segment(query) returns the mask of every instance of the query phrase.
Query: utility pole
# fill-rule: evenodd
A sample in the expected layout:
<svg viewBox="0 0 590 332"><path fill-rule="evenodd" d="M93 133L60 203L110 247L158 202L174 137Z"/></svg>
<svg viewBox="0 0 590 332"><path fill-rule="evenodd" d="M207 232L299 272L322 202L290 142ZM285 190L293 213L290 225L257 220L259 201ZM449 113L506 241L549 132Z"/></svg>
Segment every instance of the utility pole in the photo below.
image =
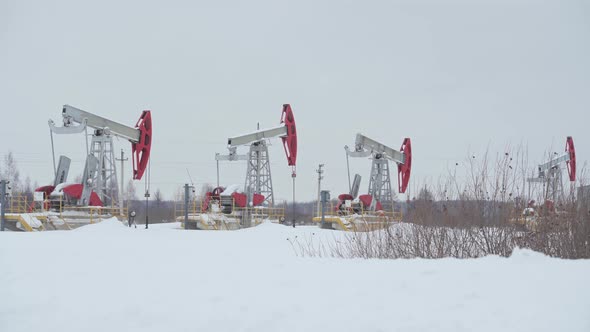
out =
<svg viewBox="0 0 590 332"><path fill-rule="evenodd" d="M6 180L1 180L0 183L0 231L5 231L5 211L6 209L8 192L7 189L9 189L8 185L10 182Z"/></svg>
<svg viewBox="0 0 590 332"><path fill-rule="evenodd" d="M124 152L122 148L121 150L121 158L119 159L116 158L117 161L121 161L121 186L119 195L120 215L123 216L124 208L123 209L124 201L123 196L125 192L124 189L124 162L128 160L128 158L124 158Z"/></svg>
<svg viewBox="0 0 590 332"><path fill-rule="evenodd" d="M145 214L146 212L145 219L145 228L148 229L149 220L148 216L149 210L149 205L148 201L150 196L149 189L147 189L145 193Z"/></svg>
<svg viewBox="0 0 590 332"><path fill-rule="evenodd" d="M219 161L218 156L221 154L217 153L216 154L216 158L217 174L217 189L219 186Z"/></svg>
<svg viewBox="0 0 590 332"><path fill-rule="evenodd" d="M190 189L195 187L188 184L185 184L184 187L185 191L184 196L184 229L188 229L188 223L189 207L189 203Z"/></svg>
<svg viewBox="0 0 590 332"><path fill-rule="evenodd" d="M151 160L148 167L148 173L146 177L145 186L146 191L145 192L145 214L146 212L145 219L145 228L148 229L149 221L149 201L150 195L149 191L150 187L151 167Z"/></svg>
<svg viewBox="0 0 590 332"><path fill-rule="evenodd" d="M320 209L321 203L320 205L321 197L321 182L323 178L324 169L323 171L324 164L319 164L318 168L316 171L318 174L318 196L317 211L317 215L320 216Z"/></svg>
<svg viewBox="0 0 590 332"><path fill-rule="evenodd" d="M296 216L295 205L296 207L295 198L295 185L296 173L295 166L293 166L292 171L292 179L293 185L292 183L293 195L293 200L292 205L293 213L292 211L293 222L292 227L295 228L296 224Z"/></svg>
<svg viewBox="0 0 590 332"><path fill-rule="evenodd" d="M322 229L326 228L325 216L326 206L330 199L330 191L324 190L320 192L321 198L321 222L320 226Z"/></svg>

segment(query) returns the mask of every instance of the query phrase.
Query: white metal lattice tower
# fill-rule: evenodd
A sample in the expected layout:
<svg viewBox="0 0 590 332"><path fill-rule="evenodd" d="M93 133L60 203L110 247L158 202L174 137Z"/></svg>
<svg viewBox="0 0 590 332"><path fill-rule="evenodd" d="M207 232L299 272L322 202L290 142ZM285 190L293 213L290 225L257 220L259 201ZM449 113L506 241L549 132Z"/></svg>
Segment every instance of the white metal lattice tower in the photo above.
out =
<svg viewBox="0 0 590 332"><path fill-rule="evenodd" d="M265 205L274 206L274 198L272 181L268 149L267 143L263 140L250 145L247 164L247 171L245 183L245 191L248 197L248 202L252 202L252 198L253 194L262 194L265 198L264 203Z"/></svg>
<svg viewBox="0 0 590 332"><path fill-rule="evenodd" d="M78 203L80 205L88 205L90 197L92 191L96 192L105 205L116 206L119 193L118 189L113 140L111 135L106 130L97 129L92 137L89 159L88 157L83 180L90 186L86 186L81 199ZM95 158L90 158L91 155Z"/></svg>
<svg viewBox="0 0 590 332"><path fill-rule="evenodd" d="M547 183L546 193L546 197L550 197L554 202L564 202L565 198L564 188L562 178L562 171L561 167L557 166L549 172L551 173L555 172L550 177L550 179Z"/></svg>
<svg viewBox="0 0 590 332"><path fill-rule="evenodd" d="M385 209L389 208L389 204L393 205L393 196L391 186L390 172L388 160L380 154L376 154L373 158L368 193L375 198L371 203L371 209L375 209L377 202L381 203Z"/></svg>

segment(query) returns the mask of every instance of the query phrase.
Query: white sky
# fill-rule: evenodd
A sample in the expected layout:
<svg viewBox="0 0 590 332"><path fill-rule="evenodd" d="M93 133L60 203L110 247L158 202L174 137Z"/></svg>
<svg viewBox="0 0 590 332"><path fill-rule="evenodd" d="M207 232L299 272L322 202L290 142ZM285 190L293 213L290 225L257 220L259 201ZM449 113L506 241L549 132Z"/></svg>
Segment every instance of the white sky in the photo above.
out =
<svg viewBox="0 0 590 332"><path fill-rule="evenodd" d="M326 163L325 186L336 194L348 191L344 145L352 145L357 131L398 149L404 137L412 137L414 156L413 181L415 185L445 174L448 166L464 159L470 151L502 151L507 144L528 143L530 161L538 162L552 145L562 150L567 134L574 137L580 167L590 157L590 5L589 1L408 1L58 1L5 1L0 2L0 107L2 116L0 154L14 151L22 173L43 184L52 181L51 149L47 119L61 120L61 106L66 103L132 126L143 109L152 109L154 121L154 143L152 153L152 190L159 186L169 199L177 187L188 181L187 167L197 185L216 182L214 152L226 152L226 138L257 128L278 125L282 103L291 103L298 126L299 144L297 191L298 201L315 198L317 163ZM270 151L276 198L291 199L291 177L279 140L274 140ZM57 153L65 153L74 160L72 173L82 172L85 150L82 136L56 136ZM222 184L244 183L245 163L222 164ZM351 171L363 175L361 190L366 192L370 160L354 160ZM116 146L130 152L129 143L120 140ZM132 173L128 164L126 178Z"/></svg>

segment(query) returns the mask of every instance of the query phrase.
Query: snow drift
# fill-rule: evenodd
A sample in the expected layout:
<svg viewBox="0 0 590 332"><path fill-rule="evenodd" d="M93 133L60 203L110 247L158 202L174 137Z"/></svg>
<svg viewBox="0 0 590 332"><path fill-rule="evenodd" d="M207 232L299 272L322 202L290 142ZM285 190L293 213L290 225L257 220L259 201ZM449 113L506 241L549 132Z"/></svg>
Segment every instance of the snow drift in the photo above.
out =
<svg viewBox="0 0 590 332"><path fill-rule="evenodd" d="M148 230L128 228L113 219L71 232L0 233L0 331L7 331L377 331L590 331L590 287L587 281L590 270L589 260L570 261L554 259L526 250L516 250L511 258L489 257L479 259L401 260L326 259L297 257L291 244L293 239L311 237L340 242L342 233L320 230L314 227L291 228L273 224L263 224L256 228L227 232L180 230L178 224L154 225Z"/></svg>

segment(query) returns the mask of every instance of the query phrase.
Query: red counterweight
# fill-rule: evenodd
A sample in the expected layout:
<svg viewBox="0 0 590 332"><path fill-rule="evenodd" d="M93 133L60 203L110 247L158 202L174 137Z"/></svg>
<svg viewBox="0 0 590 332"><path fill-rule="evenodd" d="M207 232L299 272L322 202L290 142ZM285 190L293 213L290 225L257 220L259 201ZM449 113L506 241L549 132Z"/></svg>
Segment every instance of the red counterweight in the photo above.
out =
<svg viewBox="0 0 590 332"><path fill-rule="evenodd" d="M405 138L399 151L405 155L405 160L403 164L398 164L398 178L399 192L404 194L406 190L409 183L411 172L412 157L411 142L410 138Z"/></svg>
<svg viewBox="0 0 590 332"><path fill-rule="evenodd" d="M148 165L151 150L152 136L152 125L151 112L148 110L144 110L135 127L140 131L140 137L138 143L132 143L133 179L137 180L141 179Z"/></svg>
<svg viewBox="0 0 590 332"><path fill-rule="evenodd" d="M568 136L566 140L566 145L565 149L566 153L569 153L570 160L566 162L569 177L572 182L576 180L576 157L573 139L571 136Z"/></svg>
<svg viewBox="0 0 590 332"><path fill-rule="evenodd" d="M288 162L288 166L296 166L297 152L297 134L295 121L292 110L290 104L284 104L282 113L281 118L281 124L284 124L287 129L287 136L281 137L284 148Z"/></svg>

